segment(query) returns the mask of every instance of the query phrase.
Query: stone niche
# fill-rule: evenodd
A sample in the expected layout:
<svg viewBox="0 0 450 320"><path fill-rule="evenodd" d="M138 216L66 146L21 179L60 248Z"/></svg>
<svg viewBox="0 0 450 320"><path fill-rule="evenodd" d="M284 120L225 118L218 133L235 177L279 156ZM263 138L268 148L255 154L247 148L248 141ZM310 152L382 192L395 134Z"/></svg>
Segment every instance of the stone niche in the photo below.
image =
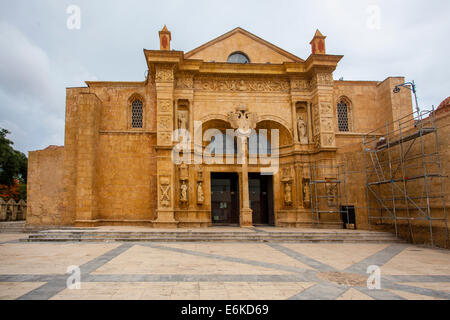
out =
<svg viewBox="0 0 450 320"><path fill-rule="evenodd" d="M189 133L190 131L189 105L189 101L185 99L180 99L177 103L176 114L176 118L175 129L180 130L185 130L185 132ZM180 135L183 135L182 131L178 131L177 134L177 139L180 139ZM184 138L182 142L187 142Z"/></svg>
<svg viewBox="0 0 450 320"><path fill-rule="evenodd" d="M296 105L296 126L298 141L301 145L307 145L309 142L309 125L307 107L308 106L307 102L305 102L299 101L301 102L296 102L295 107Z"/></svg>

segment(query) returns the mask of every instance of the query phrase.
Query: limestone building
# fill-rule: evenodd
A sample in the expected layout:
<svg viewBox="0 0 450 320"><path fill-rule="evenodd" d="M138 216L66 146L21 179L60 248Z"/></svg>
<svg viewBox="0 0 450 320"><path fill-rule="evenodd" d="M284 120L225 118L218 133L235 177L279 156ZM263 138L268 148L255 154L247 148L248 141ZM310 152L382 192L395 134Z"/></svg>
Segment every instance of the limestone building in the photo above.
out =
<svg viewBox="0 0 450 320"><path fill-rule="evenodd" d="M165 27L159 32L160 50L143 50L149 71L144 82L87 81L87 87L66 89L66 105L65 143L63 147L50 147L45 150L30 152L27 223L39 225L64 225L87 226L110 225L144 225L156 227L202 227L225 224L248 226L262 224L291 227L309 226L313 223L311 196L311 163L319 162L332 166L338 164L344 154L360 143L364 133L412 111L411 93L407 90L394 95L391 90L405 79L401 77L389 77L382 81L336 81L332 75L343 56L326 53L325 37L317 30L311 41L311 55L304 60L240 28L235 29L189 52L171 50L171 32ZM328 206L336 208L358 204L351 198L342 200L332 186L327 189ZM318 215L316 223L323 227L342 227L341 214ZM180 154L191 162L177 163L172 159L175 145L181 148ZM324 178L331 182L337 178L336 171L324 172ZM359 219L357 210L357 223L363 224L366 219Z"/></svg>

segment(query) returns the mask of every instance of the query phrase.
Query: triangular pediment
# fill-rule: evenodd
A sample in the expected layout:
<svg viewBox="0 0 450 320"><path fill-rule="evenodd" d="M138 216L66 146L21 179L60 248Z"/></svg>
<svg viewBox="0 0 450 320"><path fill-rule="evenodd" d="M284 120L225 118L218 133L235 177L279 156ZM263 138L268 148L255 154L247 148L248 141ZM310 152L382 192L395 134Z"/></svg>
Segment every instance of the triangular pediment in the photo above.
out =
<svg viewBox="0 0 450 320"><path fill-rule="evenodd" d="M285 62L303 62L304 60L288 52L253 34L239 27L238 27L223 35L198 47L195 49L186 53L184 58L191 59L199 59L208 62L227 62L229 55L235 52L244 52L249 58L251 63L262 63L281 64Z"/></svg>

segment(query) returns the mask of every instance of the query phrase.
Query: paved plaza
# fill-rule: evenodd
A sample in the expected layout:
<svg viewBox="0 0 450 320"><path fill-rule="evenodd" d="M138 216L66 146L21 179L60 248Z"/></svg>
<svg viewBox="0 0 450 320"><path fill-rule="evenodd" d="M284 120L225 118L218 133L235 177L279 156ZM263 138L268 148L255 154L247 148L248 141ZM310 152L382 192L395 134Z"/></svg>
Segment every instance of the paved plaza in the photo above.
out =
<svg viewBox="0 0 450 320"><path fill-rule="evenodd" d="M399 243L370 244L366 243L254 243L182 242L161 243L157 242L21 242L29 235L0 233L0 299L190 299L225 299L248 300L271 299L283 300L290 299L334 299L355 300L378 299L450 299L450 251L434 249ZM381 273L381 289L367 289L367 267L373 265L379 266ZM81 273L81 289L67 289L68 266L79 266Z"/></svg>

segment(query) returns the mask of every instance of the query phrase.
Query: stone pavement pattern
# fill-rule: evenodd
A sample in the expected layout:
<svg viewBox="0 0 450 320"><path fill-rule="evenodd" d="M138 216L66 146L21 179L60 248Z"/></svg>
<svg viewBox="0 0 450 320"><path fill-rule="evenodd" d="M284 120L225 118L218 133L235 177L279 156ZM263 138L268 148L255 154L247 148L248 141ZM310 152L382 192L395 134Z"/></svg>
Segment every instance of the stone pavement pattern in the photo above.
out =
<svg viewBox="0 0 450 320"><path fill-rule="evenodd" d="M392 244L266 243L118 243L27 243L18 241L28 236L24 234L0 234L0 299L208 299L342 299L346 300L381 299L450 299L450 252L405 244ZM363 281L369 276L366 272L369 265L378 265L381 269L381 290L369 290ZM81 266L81 290L67 289L67 267L73 265Z"/></svg>

